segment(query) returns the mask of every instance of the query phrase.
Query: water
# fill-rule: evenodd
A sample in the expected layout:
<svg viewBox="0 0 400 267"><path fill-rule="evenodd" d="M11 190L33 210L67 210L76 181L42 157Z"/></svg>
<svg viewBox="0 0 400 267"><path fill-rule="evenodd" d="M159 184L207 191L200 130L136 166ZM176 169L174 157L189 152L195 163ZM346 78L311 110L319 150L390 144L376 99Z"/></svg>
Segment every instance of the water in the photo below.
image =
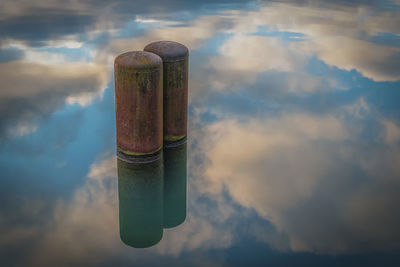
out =
<svg viewBox="0 0 400 267"><path fill-rule="evenodd" d="M400 4L396 1L297 1L235 1L113 1L38 1L34 3L20 0L3 2L0 11L0 261L2 266L258 266L399 266L400 239L398 205L400 197ZM162 178L147 186L158 188L147 194L118 190L121 168L116 156L113 60L117 55L130 50L142 50L145 45L155 40L174 40L189 47L189 117L187 155L170 155L152 171ZM134 248L125 244L120 237L121 218L159 230L152 247ZM128 175L144 177L146 170L139 169ZM127 227L126 235L146 232ZM165 185L165 177L179 177ZM135 197L149 202L128 201ZM187 180L183 166L187 160Z"/></svg>

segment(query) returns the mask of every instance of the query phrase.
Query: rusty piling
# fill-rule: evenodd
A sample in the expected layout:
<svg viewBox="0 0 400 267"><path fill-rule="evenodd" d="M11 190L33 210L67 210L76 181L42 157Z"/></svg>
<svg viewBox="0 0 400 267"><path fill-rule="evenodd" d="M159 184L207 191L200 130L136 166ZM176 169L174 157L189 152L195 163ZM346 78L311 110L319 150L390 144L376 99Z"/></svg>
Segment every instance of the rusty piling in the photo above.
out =
<svg viewBox="0 0 400 267"><path fill-rule="evenodd" d="M117 142L117 154L119 158L127 162L147 162L159 159L163 143L163 68L162 59L155 54L149 52L139 51L131 51L120 55L116 58L114 64L115 84L116 118Z"/></svg>
<svg viewBox="0 0 400 267"><path fill-rule="evenodd" d="M176 145L180 143L185 143L187 134L187 119L188 97L188 57L189 55L187 47L179 43L170 41L159 41L148 44L144 49L144 51L151 52L160 56L163 61L163 104L164 106L163 125L164 146Z"/></svg>

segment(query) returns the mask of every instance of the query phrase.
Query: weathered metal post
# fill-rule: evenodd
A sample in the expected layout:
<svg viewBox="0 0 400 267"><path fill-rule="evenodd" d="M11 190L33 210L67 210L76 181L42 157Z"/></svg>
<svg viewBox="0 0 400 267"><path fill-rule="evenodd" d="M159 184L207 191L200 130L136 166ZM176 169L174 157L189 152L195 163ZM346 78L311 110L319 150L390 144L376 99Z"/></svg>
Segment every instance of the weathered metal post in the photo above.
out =
<svg viewBox="0 0 400 267"><path fill-rule="evenodd" d="M140 248L149 247L158 243L161 239L163 235L163 165L162 156L158 160L147 163L129 163L118 159L118 181L120 238L126 244L133 247Z"/></svg>
<svg viewBox="0 0 400 267"><path fill-rule="evenodd" d="M164 148L164 224L164 228L170 228L175 227L183 223L186 217L186 203L187 181L187 143L174 147L168 147Z"/></svg>
<svg viewBox="0 0 400 267"><path fill-rule="evenodd" d="M159 55L163 61L163 70L164 74L163 79L164 113L163 117L164 123L163 129L164 139L164 146L174 145L186 142L187 128L188 89L188 57L189 55L187 47L179 43L170 41L159 41L148 44L143 50Z"/></svg>
<svg viewBox="0 0 400 267"><path fill-rule="evenodd" d="M160 156L163 142L163 70L162 59L155 54L149 52L139 51L133 51L119 55L114 61L115 83L116 119L117 141L117 154L119 158L128 162L147 162L157 160Z"/></svg>

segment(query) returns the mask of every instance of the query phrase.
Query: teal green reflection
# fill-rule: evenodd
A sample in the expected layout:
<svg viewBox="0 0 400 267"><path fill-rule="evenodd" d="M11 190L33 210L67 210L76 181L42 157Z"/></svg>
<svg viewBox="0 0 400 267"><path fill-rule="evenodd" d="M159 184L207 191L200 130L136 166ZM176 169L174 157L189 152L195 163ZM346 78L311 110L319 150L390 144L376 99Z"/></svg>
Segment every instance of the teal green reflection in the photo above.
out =
<svg viewBox="0 0 400 267"><path fill-rule="evenodd" d="M128 245L137 248L142 248L149 247L158 243L161 239L163 235L163 163L162 156L159 160L149 163L128 163L118 159L118 180L119 202L119 213L120 235L122 241Z"/></svg>
<svg viewBox="0 0 400 267"><path fill-rule="evenodd" d="M176 147L164 148L163 155L159 160L148 163L128 163L120 159L117 160L118 168L119 213L120 234L121 240L128 245L137 248L143 248L152 246L156 244L162 239L163 233L163 228L170 228L175 227L183 223L186 217L186 198L187 176L186 157L187 159L187 145L183 144Z"/></svg>
<svg viewBox="0 0 400 267"><path fill-rule="evenodd" d="M186 204L187 170L186 160L187 156L187 146L186 143L176 147L164 148L164 228L171 228L179 225L186 219Z"/></svg>

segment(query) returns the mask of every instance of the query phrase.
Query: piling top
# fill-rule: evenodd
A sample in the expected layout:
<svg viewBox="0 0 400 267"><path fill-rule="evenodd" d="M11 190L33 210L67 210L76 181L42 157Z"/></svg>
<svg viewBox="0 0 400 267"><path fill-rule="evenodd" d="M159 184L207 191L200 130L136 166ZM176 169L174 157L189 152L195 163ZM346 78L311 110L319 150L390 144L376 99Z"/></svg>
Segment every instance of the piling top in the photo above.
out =
<svg viewBox="0 0 400 267"><path fill-rule="evenodd" d="M136 71L141 71L155 69L162 67L162 60L159 56L155 54L150 52L140 51L131 51L118 55L115 60L114 65L129 69Z"/></svg>
<svg viewBox="0 0 400 267"><path fill-rule="evenodd" d="M164 62L176 61L184 59L188 54L188 48L182 44L176 42L170 41L159 41L148 44L143 50L154 53L158 55L162 58Z"/></svg>

